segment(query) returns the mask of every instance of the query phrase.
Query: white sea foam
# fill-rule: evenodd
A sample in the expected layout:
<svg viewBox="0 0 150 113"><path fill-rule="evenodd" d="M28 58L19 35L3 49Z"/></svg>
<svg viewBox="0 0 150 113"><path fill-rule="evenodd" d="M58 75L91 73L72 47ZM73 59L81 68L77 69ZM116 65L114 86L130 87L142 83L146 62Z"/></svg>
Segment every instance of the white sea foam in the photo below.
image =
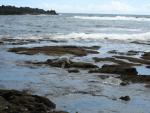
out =
<svg viewBox="0 0 150 113"><path fill-rule="evenodd" d="M81 19L92 20L118 20L131 21L150 21L150 18L146 18L134 17L120 16L111 17L107 17L93 16L74 16L73 18Z"/></svg>
<svg viewBox="0 0 150 113"><path fill-rule="evenodd" d="M150 41L150 32L146 32L148 33L144 33L130 34L114 34L116 33L112 34L96 33L89 34L83 33L72 33L64 35L65 34L49 34L37 36L33 36L29 35L25 36L20 36L14 38L21 39L30 39L37 40L41 39L45 40L43 39L50 40L48 39L59 40L71 40L69 39L74 40L86 40L97 41L102 39L117 40L137 41Z"/></svg>
<svg viewBox="0 0 150 113"><path fill-rule="evenodd" d="M139 33L135 34L111 34L95 33L91 34L81 33L73 33L66 35L57 35L51 36L55 39L78 39L76 40L80 39L78 40L83 39L90 39L94 40L105 39L110 39L125 40L130 40L134 41L138 40L145 41L150 41L150 32L146 32L148 33L143 33L137 34Z"/></svg>
<svg viewBox="0 0 150 113"><path fill-rule="evenodd" d="M139 29L136 29L124 28L110 27L106 28L94 28L96 29L92 28L93 30L106 31L122 31L135 32L141 32L143 30Z"/></svg>

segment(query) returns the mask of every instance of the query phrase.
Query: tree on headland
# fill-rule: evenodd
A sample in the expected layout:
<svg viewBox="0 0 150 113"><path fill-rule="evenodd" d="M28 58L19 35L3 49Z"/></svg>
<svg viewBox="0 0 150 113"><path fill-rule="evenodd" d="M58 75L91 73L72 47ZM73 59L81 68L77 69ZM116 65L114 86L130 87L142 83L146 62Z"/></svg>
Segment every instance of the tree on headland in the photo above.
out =
<svg viewBox="0 0 150 113"><path fill-rule="evenodd" d="M56 11L54 10L50 10L46 11L42 9L35 8L25 7L20 7L10 6L6 6L2 5L1 7L0 5L0 15L20 15L29 14L33 15L44 14L53 15L57 15Z"/></svg>

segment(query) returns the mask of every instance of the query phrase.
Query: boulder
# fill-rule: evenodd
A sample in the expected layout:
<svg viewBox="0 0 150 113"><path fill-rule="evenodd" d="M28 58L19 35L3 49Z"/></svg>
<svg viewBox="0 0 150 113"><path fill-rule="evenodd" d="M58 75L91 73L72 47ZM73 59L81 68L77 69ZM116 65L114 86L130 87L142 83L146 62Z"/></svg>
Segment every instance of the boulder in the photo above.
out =
<svg viewBox="0 0 150 113"><path fill-rule="evenodd" d="M77 69L69 69L68 72L71 73L78 73L81 72Z"/></svg>
<svg viewBox="0 0 150 113"><path fill-rule="evenodd" d="M129 84L129 82L126 82L124 81L119 84L122 86L130 85Z"/></svg>
<svg viewBox="0 0 150 113"><path fill-rule="evenodd" d="M118 99L120 99L126 101L130 101L131 100L129 96L123 96Z"/></svg>
<svg viewBox="0 0 150 113"><path fill-rule="evenodd" d="M128 75L137 75L138 73L135 68L131 67L116 65L103 65L102 68L95 70L88 71L91 73L95 73L93 72L98 73L106 73L113 74Z"/></svg>
<svg viewBox="0 0 150 113"><path fill-rule="evenodd" d="M45 62L44 63L46 64L54 67L69 68L85 68L83 69L92 68L97 68L99 67L91 63L79 62L75 62L68 59L55 59L51 60L53 59L49 59Z"/></svg>
<svg viewBox="0 0 150 113"><path fill-rule="evenodd" d="M146 66L146 68L150 68L150 64L149 66Z"/></svg>
<svg viewBox="0 0 150 113"><path fill-rule="evenodd" d="M0 113L67 113L65 112L60 112L55 110L56 106L53 102L48 99L47 98L35 95L30 95L24 92L22 92L14 90L2 90L1 88L0 93Z"/></svg>

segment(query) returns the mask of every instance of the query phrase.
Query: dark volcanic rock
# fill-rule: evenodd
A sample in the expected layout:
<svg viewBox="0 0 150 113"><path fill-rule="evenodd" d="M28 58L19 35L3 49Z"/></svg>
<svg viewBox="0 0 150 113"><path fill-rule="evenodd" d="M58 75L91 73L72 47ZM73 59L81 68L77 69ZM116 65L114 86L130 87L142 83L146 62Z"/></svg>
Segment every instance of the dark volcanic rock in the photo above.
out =
<svg viewBox="0 0 150 113"><path fill-rule="evenodd" d="M139 44L146 45L150 45L150 43L148 42L144 42L134 41L130 43Z"/></svg>
<svg viewBox="0 0 150 113"><path fill-rule="evenodd" d="M150 76L146 75L138 75L138 73L136 69L132 67L123 66L117 65L106 65L102 66L102 68L91 70L90 69L89 73L103 73L114 74L118 74L121 76L119 77L122 81L126 82L141 83L146 83L150 82ZM122 84L120 85L124 85L126 84Z"/></svg>
<svg viewBox="0 0 150 113"><path fill-rule="evenodd" d="M107 52L111 54L126 55L133 56L133 55L137 55L142 51L135 51L131 50L127 52L119 52L116 50L112 50Z"/></svg>
<svg viewBox="0 0 150 113"><path fill-rule="evenodd" d="M129 82L121 82L120 85L123 86L129 85Z"/></svg>
<svg viewBox="0 0 150 113"><path fill-rule="evenodd" d="M20 39L6 38L2 38L1 40L0 38L0 42L3 44L8 45L22 45L32 43L36 43L38 41L31 39Z"/></svg>
<svg viewBox="0 0 150 113"><path fill-rule="evenodd" d="M150 60L150 52L143 54L142 57L143 59Z"/></svg>
<svg viewBox="0 0 150 113"><path fill-rule="evenodd" d="M135 51L131 50L127 52L126 55L137 55L142 51Z"/></svg>
<svg viewBox="0 0 150 113"><path fill-rule="evenodd" d="M150 76L148 75L140 75L132 76L126 75L122 75L121 74L120 79L124 81L129 81L135 83L149 83L150 81Z"/></svg>
<svg viewBox="0 0 150 113"><path fill-rule="evenodd" d="M113 54L118 54L117 50L110 50L112 51L108 51L108 53Z"/></svg>
<svg viewBox="0 0 150 113"><path fill-rule="evenodd" d="M150 66L146 66L146 68L150 68Z"/></svg>
<svg viewBox="0 0 150 113"><path fill-rule="evenodd" d="M105 79L109 78L109 76L105 75L100 75L97 77L99 77L104 80Z"/></svg>
<svg viewBox="0 0 150 113"><path fill-rule="evenodd" d="M130 101L131 100L129 96L123 96L118 99L120 99L126 101Z"/></svg>
<svg viewBox="0 0 150 113"><path fill-rule="evenodd" d="M93 46L89 47L82 47L86 49L91 49L96 50L100 49L100 46Z"/></svg>
<svg viewBox="0 0 150 113"><path fill-rule="evenodd" d="M150 84L146 84L145 86L146 88L150 88Z"/></svg>
<svg viewBox="0 0 150 113"><path fill-rule="evenodd" d="M144 59L136 58L125 56L112 56L119 59L129 60L128 61L136 63L144 64L148 64L149 66L150 62L150 61Z"/></svg>
<svg viewBox="0 0 150 113"><path fill-rule="evenodd" d="M0 43L0 45L3 45L4 44L1 40Z"/></svg>
<svg viewBox="0 0 150 113"><path fill-rule="evenodd" d="M135 68L125 66L115 65L103 65L102 68L95 70L91 70L90 73L96 73L94 72L101 73L105 73L114 74L129 75L137 75L138 73Z"/></svg>
<svg viewBox="0 0 150 113"><path fill-rule="evenodd" d="M68 59L63 58L65 59L63 59L48 59L47 61L43 62L29 62L31 61L28 62L27 60L26 64L37 65L37 66L46 65L54 67L65 68L78 68L87 69L94 68L94 69L99 67L91 63L81 62L75 62ZM78 71L76 70L70 70L73 71Z"/></svg>
<svg viewBox="0 0 150 113"><path fill-rule="evenodd" d="M77 69L69 69L68 72L71 73L78 73L81 72Z"/></svg>
<svg viewBox="0 0 150 113"><path fill-rule="evenodd" d="M89 68L97 68L99 67L95 65L90 63L80 62L74 62L70 60L64 59L57 59L51 60L53 59L49 59L44 63L46 64L54 67L69 68L86 68L84 69Z"/></svg>
<svg viewBox="0 0 150 113"><path fill-rule="evenodd" d="M52 102L46 98L45 97L41 97L36 95L30 95L23 92L12 90L0 90L0 113L67 113L65 112L61 112L55 111L56 105Z"/></svg>
<svg viewBox="0 0 150 113"><path fill-rule="evenodd" d="M122 60L116 59L112 57L100 58L95 57L92 59L96 62L101 62L106 61L115 63L119 65L126 66L136 66L140 64L129 63L131 62L126 62Z"/></svg>
<svg viewBox="0 0 150 113"><path fill-rule="evenodd" d="M45 47L41 47L27 48L23 47L13 48L9 49L9 52L14 52L18 54L22 54L31 55L39 54L39 53L47 55L59 55L72 54L78 56L86 56L86 55L91 53L92 54L98 54L98 52L93 50L88 50L83 47L71 46L43 46Z"/></svg>
<svg viewBox="0 0 150 113"><path fill-rule="evenodd" d="M103 67L102 65L102 70L101 70L104 74L105 72L108 73L119 74L132 75L137 75L138 73L135 68L128 67L124 66L126 67L122 66L114 65L104 65Z"/></svg>

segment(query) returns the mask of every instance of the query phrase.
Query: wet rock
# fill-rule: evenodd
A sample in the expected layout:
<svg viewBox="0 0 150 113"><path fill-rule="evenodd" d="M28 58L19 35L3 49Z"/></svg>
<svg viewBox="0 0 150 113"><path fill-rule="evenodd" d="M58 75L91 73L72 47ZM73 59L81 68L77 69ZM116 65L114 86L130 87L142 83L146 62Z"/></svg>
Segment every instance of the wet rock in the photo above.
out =
<svg viewBox="0 0 150 113"><path fill-rule="evenodd" d="M150 60L150 52L143 54L142 57L143 59Z"/></svg>
<svg viewBox="0 0 150 113"><path fill-rule="evenodd" d="M150 64L149 66L146 66L146 68L150 68Z"/></svg>
<svg viewBox="0 0 150 113"><path fill-rule="evenodd" d="M120 99L126 101L130 101L131 100L129 96L123 96L118 99Z"/></svg>
<svg viewBox="0 0 150 113"><path fill-rule="evenodd" d="M117 50L110 50L112 51L108 51L107 53L114 54L118 54Z"/></svg>
<svg viewBox="0 0 150 113"><path fill-rule="evenodd" d="M61 59L48 59L47 61L43 62L30 62L30 61L25 63L35 65L41 66L42 65L46 65L54 67L65 68L77 68L88 69L93 68L97 68L99 67L91 63L81 62L76 62L69 60L71 59L66 59L65 58Z"/></svg>
<svg viewBox="0 0 150 113"><path fill-rule="evenodd" d="M4 44L1 40L0 43L0 45L3 45Z"/></svg>
<svg viewBox="0 0 150 113"><path fill-rule="evenodd" d="M97 50L101 48L100 46L93 46L89 47L84 47L82 48L89 49Z"/></svg>
<svg viewBox="0 0 150 113"><path fill-rule="evenodd" d="M18 54L22 54L31 55L39 54L42 53L40 54L51 55L61 55L70 54L78 56L86 56L88 54L98 54L98 52L97 51L89 50L85 49L84 47L70 46L45 46L43 47L39 47L27 48L23 47L13 48L9 49L9 52L14 52Z"/></svg>
<svg viewBox="0 0 150 113"><path fill-rule="evenodd" d="M142 51L137 51L131 50L127 52L126 55L137 55Z"/></svg>
<svg viewBox="0 0 150 113"><path fill-rule="evenodd" d="M124 81L128 81L134 83L149 83L150 81L150 76L148 75L138 75L132 76L126 75L122 75L121 74L120 79Z"/></svg>
<svg viewBox="0 0 150 113"><path fill-rule="evenodd" d="M122 82L121 81L120 85L123 86L129 85L129 82L124 82L126 81Z"/></svg>
<svg viewBox="0 0 150 113"><path fill-rule="evenodd" d="M0 42L4 43L2 44L11 45L22 45L31 43L35 43L36 41L37 40L29 39L20 39L6 38L2 38L1 40L0 38Z"/></svg>
<svg viewBox="0 0 150 113"><path fill-rule="evenodd" d="M54 67L69 68L86 68L84 69L89 68L97 68L99 67L91 63L81 62L74 62L68 59L57 59L51 60L53 59L49 59L44 63L46 64Z"/></svg>
<svg viewBox="0 0 150 113"><path fill-rule="evenodd" d="M146 84L145 86L146 88L150 88L150 84Z"/></svg>
<svg viewBox="0 0 150 113"><path fill-rule="evenodd" d="M105 75L99 75L98 77L104 80L105 79L109 78L109 76Z"/></svg>
<svg viewBox="0 0 150 113"><path fill-rule="evenodd" d="M102 62L106 61L115 63L119 65L128 66L136 66L140 64L129 63L131 62L126 62L122 60L116 59L112 57L100 58L95 57L92 59L96 62Z"/></svg>
<svg viewBox="0 0 150 113"><path fill-rule="evenodd" d="M125 66L115 65L103 65L105 66L101 66L103 67L98 69L93 69L88 72L91 73L104 73L113 74L117 74L121 76L116 78L120 78L122 81L126 82L139 83L145 83L150 82L150 76L146 75L138 75L138 73L136 69L132 67ZM124 85L123 83L122 85Z"/></svg>
<svg viewBox="0 0 150 113"><path fill-rule="evenodd" d="M81 72L77 69L69 69L68 72L71 73L78 73Z"/></svg>
<svg viewBox="0 0 150 113"><path fill-rule="evenodd" d="M55 40L49 40L54 43L59 43L59 41Z"/></svg>
<svg viewBox="0 0 150 113"><path fill-rule="evenodd" d="M92 59L96 62L106 61L110 61L111 62L115 60L115 58L105 57L107 58L101 58L95 57Z"/></svg>
<svg viewBox="0 0 150 113"><path fill-rule="evenodd" d="M36 95L30 95L23 92L18 91L14 90L0 90L0 113L67 113L65 112L59 112L55 110L56 106L55 104L46 98L45 97L41 97Z"/></svg>
<svg viewBox="0 0 150 113"><path fill-rule="evenodd" d="M128 61L136 63L144 64L148 64L149 66L150 62L150 61L144 59L136 58L125 56L112 56L119 59L129 60Z"/></svg>
<svg viewBox="0 0 150 113"><path fill-rule="evenodd" d="M131 67L116 65L103 65L102 68L94 70L89 71L89 73L105 73L114 74L129 75L137 75L138 73L135 68Z"/></svg>
<svg viewBox="0 0 150 113"><path fill-rule="evenodd" d="M134 41L130 43L139 44L146 45L150 45L150 43L148 42L144 42Z"/></svg>
<svg viewBox="0 0 150 113"><path fill-rule="evenodd" d="M119 52L116 50L112 50L107 52L111 54L126 55L133 56L133 55L137 55L142 51L137 51L131 50L127 52Z"/></svg>

